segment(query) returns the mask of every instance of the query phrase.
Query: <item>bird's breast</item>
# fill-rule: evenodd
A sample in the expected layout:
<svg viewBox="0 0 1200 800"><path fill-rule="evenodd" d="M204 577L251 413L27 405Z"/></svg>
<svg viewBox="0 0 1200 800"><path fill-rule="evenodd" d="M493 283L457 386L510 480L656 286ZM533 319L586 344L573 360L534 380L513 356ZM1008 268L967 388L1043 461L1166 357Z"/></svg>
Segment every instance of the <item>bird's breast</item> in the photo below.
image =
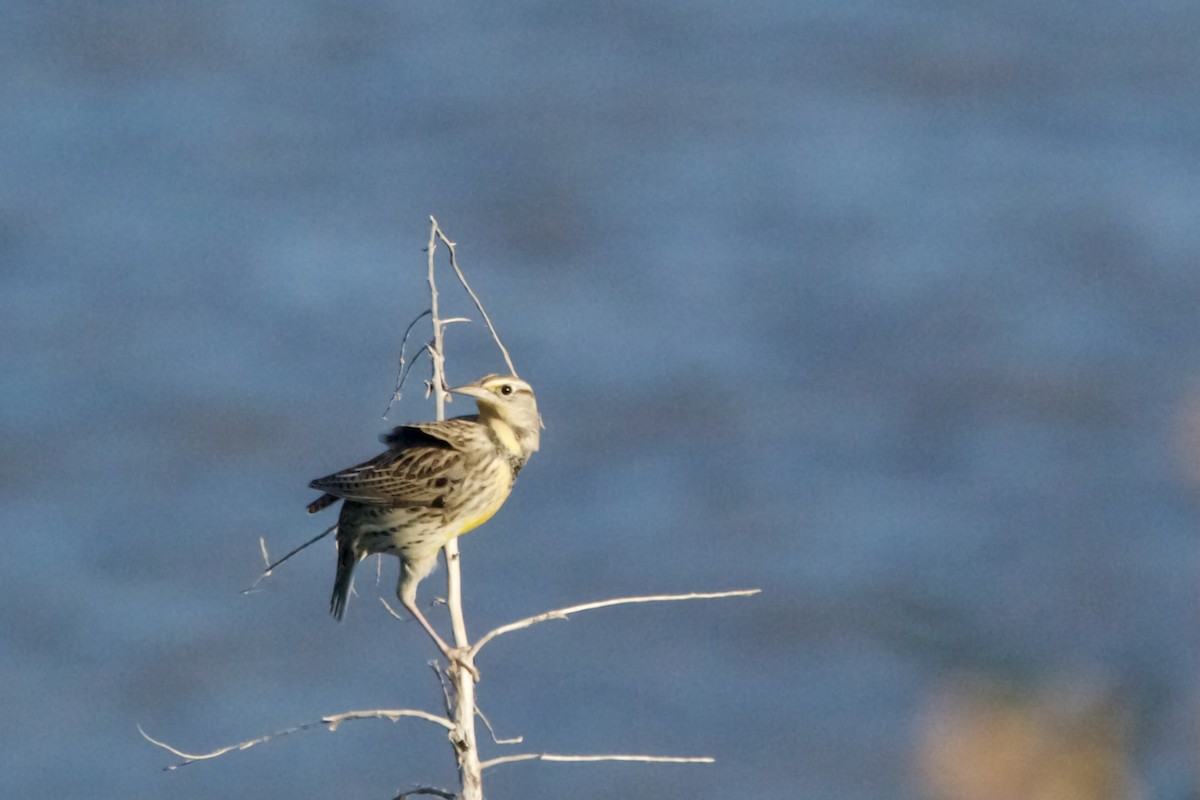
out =
<svg viewBox="0 0 1200 800"><path fill-rule="evenodd" d="M464 534L480 526L489 520L503 505L511 491L514 479L514 472L505 460L495 458L485 471L477 485L464 487L465 493L460 514L457 520L455 536Z"/></svg>

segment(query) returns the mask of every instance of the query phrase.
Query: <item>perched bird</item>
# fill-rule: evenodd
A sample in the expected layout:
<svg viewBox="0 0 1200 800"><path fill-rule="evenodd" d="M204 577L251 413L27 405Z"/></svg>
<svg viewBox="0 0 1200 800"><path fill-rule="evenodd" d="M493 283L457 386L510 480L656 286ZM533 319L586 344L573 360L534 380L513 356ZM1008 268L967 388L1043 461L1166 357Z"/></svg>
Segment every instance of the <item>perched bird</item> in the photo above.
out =
<svg viewBox="0 0 1200 800"><path fill-rule="evenodd" d="M389 449L372 460L311 482L310 487L327 493L307 506L311 514L343 499L337 530L337 571L331 599L331 614L341 620L345 610L356 564L371 554L385 553L397 556L402 562L396 596L446 653L449 649L416 606L417 585L436 567L438 552L451 540L483 524L495 514L509 496L517 474L539 447L542 424L530 384L514 376L488 375L473 383L449 391L475 398L479 413L440 421L404 424L380 438Z"/></svg>

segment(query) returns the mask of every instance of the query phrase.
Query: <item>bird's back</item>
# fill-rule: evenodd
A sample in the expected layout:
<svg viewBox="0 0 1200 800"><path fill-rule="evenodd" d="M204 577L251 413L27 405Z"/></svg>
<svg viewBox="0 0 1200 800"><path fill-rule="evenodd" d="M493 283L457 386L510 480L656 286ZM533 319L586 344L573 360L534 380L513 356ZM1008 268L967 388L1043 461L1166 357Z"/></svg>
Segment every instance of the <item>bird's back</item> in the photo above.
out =
<svg viewBox="0 0 1200 800"><path fill-rule="evenodd" d="M345 501L339 520L338 541L353 541L355 549L363 553L387 552L404 554L408 559L428 557L452 538L483 524L502 506L512 488L515 473L507 457L499 449L489 431L474 415L441 421L400 426L382 438L390 449L369 461L313 481L310 486Z"/></svg>
<svg viewBox="0 0 1200 800"><path fill-rule="evenodd" d="M358 503L389 506L445 507L459 489L473 466L494 456L495 447L491 442L486 429L472 417L459 417L444 421L400 426L381 438L390 448L369 461L312 481L309 486L334 497Z"/></svg>

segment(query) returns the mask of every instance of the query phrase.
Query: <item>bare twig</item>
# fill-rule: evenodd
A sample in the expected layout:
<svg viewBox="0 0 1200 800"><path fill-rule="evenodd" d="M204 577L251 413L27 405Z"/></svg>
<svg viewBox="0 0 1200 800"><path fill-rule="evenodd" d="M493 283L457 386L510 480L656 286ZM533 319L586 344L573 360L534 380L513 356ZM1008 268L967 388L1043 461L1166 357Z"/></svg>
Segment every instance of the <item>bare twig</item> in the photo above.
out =
<svg viewBox="0 0 1200 800"><path fill-rule="evenodd" d="M446 245L449 251L449 258L450 264L464 288L470 296L481 314L495 342L503 355L511 375L516 376L518 375L508 352L500 339L496 330L490 318L478 297L470 286L463 272L457 263L456 256L456 245L447 238L434 218L430 217L433 226L433 230L436 234Z"/></svg>
<svg viewBox="0 0 1200 800"><path fill-rule="evenodd" d="M480 768L485 770L506 763L536 760L554 762L601 762L608 761L662 763L700 763L707 764L716 763L713 757L681 757L626 754L570 755L543 753L527 753L500 757L483 762Z"/></svg>
<svg viewBox="0 0 1200 800"><path fill-rule="evenodd" d="M164 771L170 771L189 764L218 757L234 751L245 750L273 739L278 738L320 726L327 726L330 731L335 731L340 724L347 721L365 719L385 719L394 722L407 717L424 719L449 729L453 727L450 720L424 711L413 709L378 709L372 710L354 711L325 716L318 722L306 723L233 745L228 746L209 752L196 754L185 752L152 737L139 725L138 730L146 740L185 760L167 767Z"/></svg>
<svg viewBox="0 0 1200 800"><path fill-rule="evenodd" d="M272 575L273 570L296 554L320 540L337 528L336 522L321 533L299 546L290 551L284 556L272 563L267 563L263 572L254 582L251 586L241 591L242 595L254 592L263 579ZM268 562L268 556L264 538L260 537L260 546L264 560Z"/></svg>
<svg viewBox="0 0 1200 800"><path fill-rule="evenodd" d="M497 737L496 733L490 721L476 703L475 712L484 723L489 732L493 742L498 745L508 745L519 744L523 742L523 737L519 736L504 738Z"/></svg>
<svg viewBox="0 0 1200 800"><path fill-rule="evenodd" d="M760 593L761 589L751 589L711 593L698 593L626 597L586 603L549 611L500 626L483 635L470 649L474 657L489 642L498 636L551 620L566 620L570 614L596 609L625 604L739 597L751 596Z"/></svg>
<svg viewBox="0 0 1200 800"><path fill-rule="evenodd" d="M402 718L409 717L424 719L442 726L448 729L452 728L452 723L446 718L438 716L428 712L412 709L397 709L393 710L376 710L354 711L331 715L322 718L321 723L329 726L330 731L335 731L342 722L364 719L386 719L395 722Z"/></svg>
<svg viewBox="0 0 1200 800"><path fill-rule="evenodd" d="M385 420L393 404L401 400L402 396L401 390L409 372L416 360L415 356L412 362L406 362L405 353L406 346L411 332L417 323L426 316L431 314L431 310L426 310L413 319L405 331L401 341L397 378L395 388L383 415Z"/></svg>
<svg viewBox="0 0 1200 800"><path fill-rule="evenodd" d="M429 286L431 299L430 309L433 332L433 341L428 347L433 363L433 386L430 387L434 397L437 421L445 418L445 403L448 396L447 385L445 381L443 340L444 328L439 312L439 297L435 277L435 257L438 229L436 220L431 216L432 227L427 247L427 281Z"/></svg>
<svg viewBox="0 0 1200 800"><path fill-rule="evenodd" d="M443 800L457 800L458 795L449 791L438 789L431 787L420 787L415 789L400 793L392 800L406 800L406 798L416 795L428 795L443 798Z"/></svg>
<svg viewBox="0 0 1200 800"><path fill-rule="evenodd" d="M434 672L439 682L440 687L442 691L444 708L448 717L453 717L453 701L451 693L451 689L447 681L446 673L441 668L437 660L430 660L428 665Z"/></svg>
<svg viewBox="0 0 1200 800"><path fill-rule="evenodd" d="M381 603L392 617L399 621L404 622L409 621L393 608L385 598L381 597L379 599Z"/></svg>

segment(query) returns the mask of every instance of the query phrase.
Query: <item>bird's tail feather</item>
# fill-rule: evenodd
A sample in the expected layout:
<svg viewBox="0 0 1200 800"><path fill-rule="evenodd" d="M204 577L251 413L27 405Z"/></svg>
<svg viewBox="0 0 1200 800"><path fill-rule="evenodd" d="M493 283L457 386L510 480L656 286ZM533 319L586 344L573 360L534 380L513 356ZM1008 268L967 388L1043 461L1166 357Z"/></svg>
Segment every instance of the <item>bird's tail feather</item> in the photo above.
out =
<svg viewBox="0 0 1200 800"><path fill-rule="evenodd" d="M320 511L336 502L342 498L329 494L324 494L316 500L307 505L307 510L309 514L314 514Z"/></svg>
<svg viewBox="0 0 1200 800"><path fill-rule="evenodd" d="M348 540L339 540L338 545L338 553L336 577L330 603L330 612L336 619L341 620L344 614L353 581L353 571L360 558Z"/></svg>

